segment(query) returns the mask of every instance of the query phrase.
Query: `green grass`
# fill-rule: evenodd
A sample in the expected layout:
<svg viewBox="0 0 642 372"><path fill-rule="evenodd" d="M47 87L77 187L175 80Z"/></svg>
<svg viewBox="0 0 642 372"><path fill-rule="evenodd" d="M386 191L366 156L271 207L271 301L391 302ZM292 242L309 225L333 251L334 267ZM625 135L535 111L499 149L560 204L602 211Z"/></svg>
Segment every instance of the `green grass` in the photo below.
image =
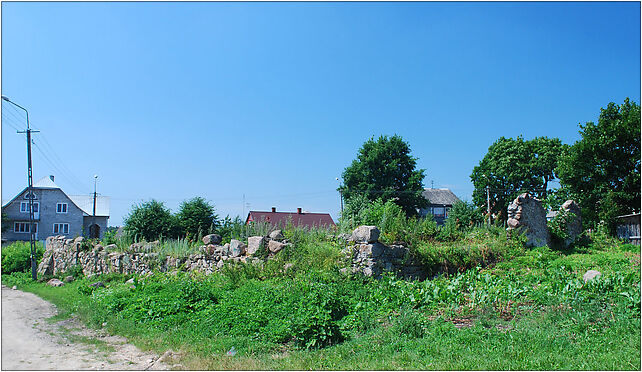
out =
<svg viewBox="0 0 642 372"><path fill-rule="evenodd" d="M182 273L176 275L160 274L138 279L133 290L124 282L130 277L115 275L80 279L58 288L30 282L26 273L2 276L3 283L33 292L57 305L63 318L72 313L91 326L100 327L105 322L107 331L124 336L143 349L161 353L170 349L184 354L178 362L188 369L284 369L293 370L316 369L529 370L640 370L640 253L627 246L587 247L568 252L556 252L545 247L530 250L491 231L477 231L456 242L426 243L438 263L447 260L462 269L424 282L403 281L388 275L378 280L339 274L340 243L321 231L286 231L286 237L295 244L261 267L239 264L227 267L223 272L208 276ZM581 276L588 269L601 270L602 277L585 284ZM107 288L91 289L87 285L99 279L107 284ZM239 352L234 356L225 355L233 346ZM284 263L293 263L292 270L283 270Z"/></svg>

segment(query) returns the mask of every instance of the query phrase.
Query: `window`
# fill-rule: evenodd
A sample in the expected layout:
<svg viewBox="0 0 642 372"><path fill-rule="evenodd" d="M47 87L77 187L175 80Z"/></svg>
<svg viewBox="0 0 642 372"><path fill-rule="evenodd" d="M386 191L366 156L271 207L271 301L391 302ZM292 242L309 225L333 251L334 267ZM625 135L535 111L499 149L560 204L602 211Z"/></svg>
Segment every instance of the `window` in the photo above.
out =
<svg viewBox="0 0 642 372"><path fill-rule="evenodd" d="M67 213L68 205L67 203L57 203L57 206L56 213Z"/></svg>
<svg viewBox="0 0 642 372"><path fill-rule="evenodd" d="M445 210L445 215L447 218L451 210L451 207L446 207Z"/></svg>
<svg viewBox="0 0 642 372"><path fill-rule="evenodd" d="M67 223L57 223L53 224L53 233L56 234L68 234L69 232L69 224Z"/></svg>
<svg viewBox="0 0 642 372"><path fill-rule="evenodd" d="M19 233L30 233L30 226L29 222L15 222L14 225L14 232ZM34 228L36 234L38 231L38 224L34 222Z"/></svg>
<svg viewBox="0 0 642 372"><path fill-rule="evenodd" d="M29 213L29 202L27 201L23 201L20 205L20 212L23 213ZM34 213L38 213L39 211L39 205L38 201L33 203L34 207Z"/></svg>
<svg viewBox="0 0 642 372"><path fill-rule="evenodd" d="M433 215L436 217L444 217L445 211L444 212L444 207L434 207L433 210Z"/></svg>

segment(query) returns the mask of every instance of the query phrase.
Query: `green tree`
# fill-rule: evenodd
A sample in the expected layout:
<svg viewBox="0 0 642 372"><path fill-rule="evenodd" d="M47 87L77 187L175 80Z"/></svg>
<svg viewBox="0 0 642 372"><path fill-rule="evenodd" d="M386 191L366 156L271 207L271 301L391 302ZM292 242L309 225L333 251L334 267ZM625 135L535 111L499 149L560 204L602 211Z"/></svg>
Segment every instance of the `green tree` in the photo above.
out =
<svg viewBox="0 0 642 372"><path fill-rule="evenodd" d="M640 105L627 98L621 106L612 102L602 109L597 124L590 122L580 125L580 134L582 138L563 153L557 170L562 186L567 187L582 209L582 219L590 226L595 226L600 220L604 220L611 231L614 231L615 216L640 211L640 134Z"/></svg>
<svg viewBox="0 0 642 372"><path fill-rule="evenodd" d="M483 215L481 210L475 206L472 202L462 201L457 201L453 206L450 211L448 216L448 220L454 221L458 229L464 229L468 228L473 227L483 222Z"/></svg>
<svg viewBox="0 0 642 372"><path fill-rule="evenodd" d="M357 157L343 172L343 186L340 188L344 197L348 200L356 194L362 194L372 201L381 198L384 202L392 200L403 209L407 215L417 215L417 209L427 205L427 200L422 196L423 188L422 183L424 176L424 169L416 169L416 159L410 155L410 146L399 136L395 135L391 137L381 136L376 140L372 138L365 142L359 150Z"/></svg>
<svg viewBox="0 0 642 372"><path fill-rule="evenodd" d="M565 146L556 138L538 137L529 141L525 140L521 135L517 139L501 137L489 147L488 152L480 162L478 166L474 167L470 177L474 186L473 203L486 211L486 202L487 196L486 189L488 185L490 195L491 213L498 215L500 220L507 219L506 210L508 204L522 192L530 192L540 199L546 198L548 185L550 181L556 178L555 170L560 156Z"/></svg>
<svg viewBox="0 0 642 372"><path fill-rule="evenodd" d="M195 198L182 202L180 206L179 211L176 215L179 224L183 235L195 238L199 238L206 234L214 232L219 226L218 216L215 212L214 206L201 197L195 197Z"/></svg>
<svg viewBox="0 0 642 372"><path fill-rule="evenodd" d="M541 137L537 137L527 143L532 154L530 170L537 176L541 178L542 187L538 195L541 199L546 199L548 192L548 183L558 177L556 171L561 154L568 145L563 144L560 139L556 138Z"/></svg>
<svg viewBox="0 0 642 372"><path fill-rule="evenodd" d="M143 239L147 241L152 241L162 237L167 238L173 238L179 235L177 219L171 213L169 209L165 207L163 203L152 199L153 200L133 206L132 210L126 217L124 221L124 228L126 232L136 239Z"/></svg>

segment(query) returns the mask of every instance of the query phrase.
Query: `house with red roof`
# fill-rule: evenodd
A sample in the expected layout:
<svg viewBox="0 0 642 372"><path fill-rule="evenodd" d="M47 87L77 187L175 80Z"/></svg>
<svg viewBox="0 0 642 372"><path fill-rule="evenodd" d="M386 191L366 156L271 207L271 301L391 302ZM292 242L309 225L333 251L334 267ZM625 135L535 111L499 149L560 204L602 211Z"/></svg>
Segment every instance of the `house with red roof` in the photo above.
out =
<svg viewBox="0 0 642 372"><path fill-rule="evenodd" d="M254 222L266 222L276 226L286 226L290 221L294 226L301 227L331 227L336 226L330 215L326 213L311 213L302 211L302 208L297 208L297 212L277 212L275 206L270 212L260 211L250 211L246 219L245 224L248 225Z"/></svg>

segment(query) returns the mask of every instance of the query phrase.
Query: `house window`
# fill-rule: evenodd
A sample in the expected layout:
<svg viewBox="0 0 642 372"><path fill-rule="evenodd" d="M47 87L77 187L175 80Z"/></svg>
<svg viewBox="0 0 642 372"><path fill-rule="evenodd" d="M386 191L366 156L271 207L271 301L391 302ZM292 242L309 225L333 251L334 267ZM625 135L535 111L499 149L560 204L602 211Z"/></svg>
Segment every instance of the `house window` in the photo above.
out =
<svg viewBox="0 0 642 372"><path fill-rule="evenodd" d="M30 233L30 223L28 222L14 222L14 232L19 233ZM36 234L38 231L38 224L34 222L34 228Z"/></svg>
<svg viewBox="0 0 642 372"><path fill-rule="evenodd" d="M20 212L23 213L29 213L29 202L27 201L23 201L20 205ZM39 205L38 201L33 203L34 207L34 213L38 213L39 211Z"/></svg>
<svg viewBox="0 0 642 372"><path fill-rule="evenodd" d="M436 217L444 217L445 213L444 207L434 207L433 210L433 215Z"/></svg>
<svg viewBox="0 0 642 372"><path fill-rule="evenodd" d="M450 213L451 207L446 207L445 210L445 216L448 217L449 213Z"/></svg>
<svg viewBox="0 0 642 372"><path fill-rule="evenodd" d="M68 204L66 203L57 203L57 208L56 213L67 213L68 208Z"/></svg>
<svg viewBox="0 0 642 372"><path fill-rule="evenodd" d="M69 224L67 223L57 223L53 224L53 233L56 234L68 234L69 232Z"/></svg>

